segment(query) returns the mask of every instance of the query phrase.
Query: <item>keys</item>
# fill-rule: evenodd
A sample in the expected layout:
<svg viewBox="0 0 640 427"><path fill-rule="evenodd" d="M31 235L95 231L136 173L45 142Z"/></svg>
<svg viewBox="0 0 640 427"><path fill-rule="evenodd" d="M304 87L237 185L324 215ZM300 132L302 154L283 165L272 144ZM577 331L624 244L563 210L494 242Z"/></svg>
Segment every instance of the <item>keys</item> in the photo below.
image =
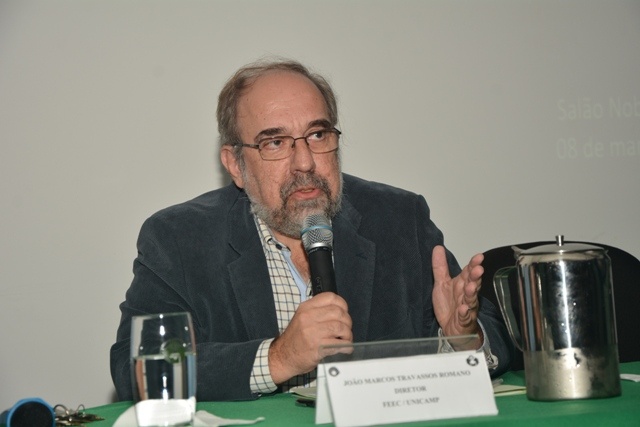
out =
<svg viewBox="0 0 640 427"><path fill-rule="evenodd" d="M104 420L103 418L93 414L89 414L85 412L85 408L83 404L79 405L77 409L74 411L61 404L59 404L54 407L54 411L56 418L56 427L75 426L84 426L85 424L90 422Z"/></svg>

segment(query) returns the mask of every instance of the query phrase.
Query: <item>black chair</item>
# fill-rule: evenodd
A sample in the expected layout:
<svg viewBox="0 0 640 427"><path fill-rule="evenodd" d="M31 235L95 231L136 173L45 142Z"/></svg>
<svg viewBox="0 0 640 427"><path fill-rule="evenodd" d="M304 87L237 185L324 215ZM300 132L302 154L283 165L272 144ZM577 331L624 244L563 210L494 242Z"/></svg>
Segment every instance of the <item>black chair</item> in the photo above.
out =
<svg viewBox="0 0 640 427"><path fill-rule="evenodd" d="M604 248L611 260L612 275L619 356L620 362L640 361L640 335L639 331L640 319L640 260L627 252L618 248L598 243L586 242L566 242L570 243L584 243ZM515 265L516 259L512 246L516 246L522 249L528 249L534 247L556 243L551 241L540 241L499 247L489 250L484 253L483 267L485 271L483 277L483 282L480 294L497 307L498 303L493 284L493 277L496 271L503 267ZM511 370L520 370L524 369L522 354L517 348L515 357L511 365ZM518 303L514 300L512 306L519 321ZM518 280L515 276L508 280ZM518 296L512 295L512 299Z"/></svg>

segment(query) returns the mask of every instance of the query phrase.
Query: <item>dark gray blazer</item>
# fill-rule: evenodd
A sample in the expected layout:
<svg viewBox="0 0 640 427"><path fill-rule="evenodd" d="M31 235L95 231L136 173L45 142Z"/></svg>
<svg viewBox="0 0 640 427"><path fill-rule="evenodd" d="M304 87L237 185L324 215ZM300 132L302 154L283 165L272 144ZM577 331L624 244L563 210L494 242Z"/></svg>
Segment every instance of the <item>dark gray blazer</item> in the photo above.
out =
<svg viewBox="0 0 640 427"><path fill-rule="evenodd" d="M271 285L263 250L245 193L232 184L154 214L143 224L138 241L138 256L134 263L134 279L120 307L122 314L116 342L111 349L111 373L120 400L132 400L129 360L130 316L151 313L187 311L192 313L196 333L197 351L197 399L203 401L253 399L249 380L258 345L265 339L277 336L278 328ZM333 220L335 270L338 293L346 300L353 323L353 333L355 342L436 336L438 328L431 299L433 283L430 255L434 246L443 243L443 236L430 219L427 203L422 196L385 185L366 181L344 174L343 208ZM508 368L513 350L501 316L490 303L482 302L480 318L489 337L493 354L499 358L499 367L492 373L497 376ZM457 275L460 269L454 257L448 253L451 277Z"/></svg>

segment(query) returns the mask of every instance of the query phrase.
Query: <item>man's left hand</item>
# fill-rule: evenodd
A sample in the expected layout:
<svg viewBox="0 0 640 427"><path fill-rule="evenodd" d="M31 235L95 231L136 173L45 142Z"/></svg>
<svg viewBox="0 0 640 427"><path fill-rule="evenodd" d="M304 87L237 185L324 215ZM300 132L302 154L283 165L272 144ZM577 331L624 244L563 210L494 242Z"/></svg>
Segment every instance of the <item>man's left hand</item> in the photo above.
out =
<svg viewBox="0 0 640 427"><path fill-rule="evenodd" d="M445 336L449 336L475 334L479 334L479 340L475 340L462 348L451 343L455 350L479 349L483 343L482 331L477 321L479 305L478 293L481 286L481 278L484 271L481 265L483 258L483 254L476 254L458 276L451 279L444 247L436 246L433 251L432 258L432 263L434 282L434 288L432 296L436 318L443 331Z"/></svg>

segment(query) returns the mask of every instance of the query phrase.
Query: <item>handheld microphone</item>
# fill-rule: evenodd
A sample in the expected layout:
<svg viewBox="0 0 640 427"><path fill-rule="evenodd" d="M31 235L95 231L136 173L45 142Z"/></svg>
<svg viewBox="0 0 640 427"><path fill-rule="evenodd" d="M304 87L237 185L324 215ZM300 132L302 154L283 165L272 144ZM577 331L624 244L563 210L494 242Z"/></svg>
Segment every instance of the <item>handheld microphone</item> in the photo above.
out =
<svg viewBox="0 0 640 427"><path fill-rule="evenodd" d="M316 295L322 292L332 292L337 293L334 269L332 255L333 233L329 219L325 216L321 214L316 214L308 216L304 219L301 234L303 245L308 256L310 269L312 290L312 295Z"/></svg>

